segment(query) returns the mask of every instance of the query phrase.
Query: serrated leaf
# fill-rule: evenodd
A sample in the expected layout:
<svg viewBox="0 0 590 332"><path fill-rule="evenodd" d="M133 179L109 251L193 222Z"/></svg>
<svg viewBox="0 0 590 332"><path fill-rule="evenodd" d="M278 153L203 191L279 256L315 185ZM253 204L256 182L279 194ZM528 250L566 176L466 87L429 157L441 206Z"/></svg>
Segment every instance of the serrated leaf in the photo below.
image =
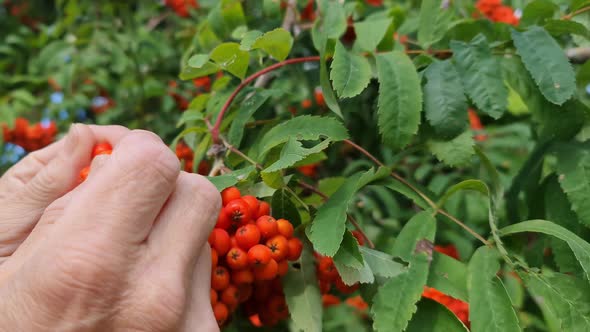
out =
<svg viewBox="0 0 590 332"><path fill-rule="evenodd" d="M343 239L337 253L334 256L334 261L351 268L360 269L364 266L364 260L361 254L358 243L354 236L353 236L351 232L347 231L344 234Z"/></svg>
<svg viewBox="0 0 590 332"><path fill-rule="evenodd" d="M357 283L370 284L374 283L375 279L374 275L372 271L366 262L363 262L361 268L351 267L343 264L338 261L334 260L334 264L344 284L351 286Z"/></svg>
<svg viewBox="0 0 590 332"><path fill-rule="evenodd" d="M394 245L393 254L401 257L410 263L408 272L400 274L390 279L378 289L377 293L374 297L371 312L373 319L373 329L378 332L390 331L395 332L404 330L417 309L416 304L420 299L427 280L432 249L425 245L423 241L433 241L436 229L436 223L430 212L424 211L414 216L405 226L400 233Z"/></svg>
<svg viewBox="0 0 590 332"><path fill-rule="evenodd" d="M422 91L420 85L420 80L413 64L409 57L403 53L395 50L394 52L384 53L376 55L377 68L379 81L378 118L379 129L386 144L396 149L402 148L410 143L413 136L417 133L420 122L420 114L422 110Z"/></svg>
<svg viewBox="0 0 590 332"><path fill-rule="evenodd" d="M559 7L555 4L548 0L534 0L526 5L523 11L522 16L520 20L519 25L523 27L530 26L530 25L543 23L545 20L551 18Z"/></svg>
<svg viewBox="0 0 590 332"><path fill-rule="evenodd" d="M490 48L485 37L480 34L469 43L455 41L451 41L450 45L453 52L453 57L458 71L462 79L464 89L475 104L477 108L494 118L497 119L504 113L507 103L508 91L504 84L502 72L498 70L499 64L493 56Z"/></svg>
<svg viewBox="0 0 590 332"><path fill-rule="evenodd" d="M556 36L560 36L566 34L574 34L582 36L588 38L590 34L588 30L584 25L574 21L568 20L558 20L555 19L551 20L547 20L544 27L551 35Z"/></svg>
<svg viewBox="0 0 590 332"><path fill-rule="evenodd" d="M327 148L331 142L329 138L311 148L304 148L301 142L297 141L296 137L291 136L287 142L283 147L281 151L280 158L275 162L263 170L264 173L278 171L290 167L294 165L299 161L310 155L315 154Z"/></svg>
<svg viewBox="0 0 590 332"><path fill-rule="evenodd" d="M571 145L560 145L557 151L557 156L559 161L556 165L558 173L560 185L567 196L572 208L576 213L581 223L590 228L590 209L588 209L588 203L590 199L590 151L584 148Z"/></svg>
<svg viewBox="0 0 590 332"><path fill-rule="evenodd" d="M313 332L322 332L322 301L317 279L316 275L315 260L310 249L306 245L299 260L299 269L291 267L288 273L283 279L283 288L285 295L291 318L299 330Z"/></svg>
<svg viewBox="0 0 590 332"><path fill-rule="evenodd" d="M395 261L393 256L391 256L383 252L368 248L363 246L364 247L360 247L360 251L363 257L365 262L367 263L374 275L385 278L389 278L394 277L402 273L406 273L408 268L404 265Z"/></svg>
<svg viewBox="0 0 590 332"><path fill-rule="evenodd" d="M431 45L440 40L445 34L447 32L452 19L452 10L446 8L442 8L442 0L423 0L420 7L418 33L418 42L426 49Z"/></svg>
<svg viewBox="0 0 590 332"><path fill-rule="evenodd" d="M470 180L465 180L459 183L454 185L448 189L445 193L439 200L437 206L443 207L448 199L453 195L458 192L462 190L467 190L476 191L481 193L487 196L489 195L489 190L486 184L480 180L468 179Z"/></svg>
<svg viewBox="0 0 590 332"><path fill-rule="evenodd" d="M290 221L295 228L301 224L301 217L299 213L297 208L290 198L288 192L283 189L274 192L271 201L272 215L277 219L285 219Z"/></svg>
<svg viewBox="0 0 590 332"><path fill-rule="evenodd" d="M323 19L322 26L328 39L335 39L340 37L346 31L347 27L346 14L344 10L344 6L339 3L335 1L329 1L327 9L323 13Z"/></svg>
<svg viewBox="0 0 590 332"><path fill-rule="evenodd" d="M389 27L392 23L392 18L382 18L376 19L366 20L362 22L355 22L354 27L355 33L357 37L355 42L361 50L369 52L373 52L377 47L385 35Z"/></svg>
<svg viewBox="0 0 590 332"><path fill-rule="evenodd" d="M590 244L568 230L552 222L544 220L529 220L505 227L498 232L503 236L525 232L535 232L547 234L555 237L564 241L568 244L585 273L586 279L590 280Z"/></svg>
<svg viewBox="0 0 590 332"><path fill-rule="evenodd" d="M252 45L251 49L261 49L272 56L276 59L280 61L286 59L290 51L293 44L293 38L289 32L282 28L278 28L271 31L265 33L261 36L257 38L255 42Z"/></svg>
<svg viewBox="0 0 590 332"><path fill-rule="evenodd" d="M523 274L525 282L530 291L536 297L541 297L543 301L559 322L562 331L573 331L586 332L590 331L590 288L587 282L581 279L566 275L556 273L546 272L542 274L529 273Z"/></svg>
<svg viewBox="0 0 590 332"><path fill-rule="evenodd" d="M319 52L320 60L320 84L322 93L326 104L330 110L340 117L343 118L341 110L330 84L328 69L326 61L326 49L328 40L327 31L320 31L319 22L317 20L312 29L312 38L314 45Z"/></svg>
<svg viewBox="0 0 590 332"><path fill-rule="evenodd" d="M255 43L259 37L263 35L264 34L260 31L256 30L252 30L247 32L243 35L240 45L240 49L246 51L250 51Z"/></svg>
<svg viewBox="0 0 590 332"><path fill-rule="evenodd" d="M247 71L250 57L249 53L240 49L240 45L236 43L224 43L221 44L211 51L210 58L218 64L222 68L241 79L243 79Z"/></svg>
<svg viewBox="0 0 590 332"><path fill-rule="evenodd" d="M467 111L468 106L461 83L461 79L455 67L451 62L447 60L432 63L425 72L427 82L424 87L424 108L426 118L434 130L436 134L444 138L451 138L456 136L463 132L467 124Z"/></svg>
<svg viewBox="0 0 590 332"><path fill-rule="evenodd" d="M474 254L471 259L468 268L468 287L470 311L471 330L475 332L484 331L504 331L508 332L517 331L521 331L517 317L507 292L497 274L500 268L498 261L500 256L498 252L491 248L487 247L480 247Z"/></svg>
<svg viewBox="0 0 590 332"><path fill-rule="evenodd" d="M288 141L291 136L299 140L317 140L321 138L328 138L332 141L338 141L348 138L348 132L341 122L333 118L317 116L299 116L275 126L267 132L261 140L260 147L260 156L264 155L272 148Z"/></svg>
<svg viewBox="0 0 590 332"><path fill-rule="evenodd" d="M425 199L409 188L406 185L395 179L391 179L385 186L403 195L413 201L417 205L424 209L428 208L429 206L428 202Z"/></svg>
<svg viewBox="0 0 590 332"><path fill-rule="evenodd" d="M330 77L333 83L334 88L337 92L340 98L348 98L353 97L361 93L369 83L372 74L369 62L365 57L348 52L344 46L338 40L336 43L334 58L331 65Z"/></svg>
<svg viewBox="0 0 590 332"><path fill-rule="evenodd" d="M333 257L337 252L343 239L344 234L346 229L345 225L347 218L347 213L348 207L358 188L358 184L364 174L362 173L357 173L352 176L348 177L342 186L330 197L326 203L319 208L311 226L309 239L313 244L316 251L323 255Z"/></svg>
<svg viewBox="0 0 590 332"><path fill-rule="evenodd" d="M219 192L227 188L233 186L246 178L255 170L254 166L249 166L242 169L234 171L231 173L218 176L211 177L207 177L208 180L215 185Z"/></svg>
<svg viewBox="0 0 590 332"><path fill-rule="evenodd" d="M430 150L439 160L448 165L453 167L467 165L471 162L471 158L474 154L473 146L475 144L470 130L469 130L449 141L435 140L433 139L428 141L428 146Z"/></svg>
<svg viewBox="0 0 590 332"><path fill-rule="evenodd" d="M543 28L535 26L524 32L520 32L513 29L511 33L518 54L520 55L525 66L535 81L541 92L547 100L555 104L560 105L572 97L576 89L574 72L564 52L554 39Z"/></svg>
<svg viewBox="0 0 590 332"><path fill-rule="evenodd" d="M272 95L272 91L268 90L263 90L257 92L251 97L242 104L238 113L232 122L228 135L228 142L238 148L239 148L243 136L245 124L253 115L268 99Z"/></svg>
<svg viewBox="0 0 590 332"><path fill-rule="evenodd" d="M463 263L453 258L435 251L433 254L433 259L431 263L430 272L428 278L427 285L440 291L443 293L466 302L468 301L467 282L467 266Z"/></svg>
<svg viewBox="0 0 590 332"><path fill-rule="evenodd" d="M406 332L422 332L426 331L433 332L465 332L469 331L455 315L455 314L444 306L432 300L424 298L418 303L418 309L407 327Z"/></svg>

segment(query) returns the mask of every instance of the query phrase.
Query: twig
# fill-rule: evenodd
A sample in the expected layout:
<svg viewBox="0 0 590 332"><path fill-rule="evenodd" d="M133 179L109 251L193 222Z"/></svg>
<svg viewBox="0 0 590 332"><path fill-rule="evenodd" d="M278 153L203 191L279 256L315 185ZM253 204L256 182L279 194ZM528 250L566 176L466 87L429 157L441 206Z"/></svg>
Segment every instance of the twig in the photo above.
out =
<svg viewBox="0 0 590 332"><path fill-rule="evenodd" d="M569 14L562 16L562 19L565 20L569 20L575 16L576 16L585 12L590 11L590 6L588 6L577 10Z"/></svg>

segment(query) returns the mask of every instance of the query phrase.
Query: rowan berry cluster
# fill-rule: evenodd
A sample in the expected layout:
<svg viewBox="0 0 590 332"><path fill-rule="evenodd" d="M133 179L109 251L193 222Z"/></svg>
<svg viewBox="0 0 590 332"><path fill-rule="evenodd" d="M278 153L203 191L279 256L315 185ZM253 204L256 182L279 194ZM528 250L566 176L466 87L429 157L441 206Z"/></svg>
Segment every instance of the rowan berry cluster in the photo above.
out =
<svg viewBox="0 0 590 332"><path fill-rule="evenodd" d="M336 268L332 258L315 253L316 261L317 275L319 282L319 286L322 297L323 306L327 307L341 303L341 297L352 294L354 292L359 288L359 284L347 285L342 279ZM346 303L360 310L364 311L368 306L361 297L351 297L346 300ZM364 240L361 234L357 231L353 231L352 234L357 240L360 245L364 245Z"/></svg>
<svg viewBox="0 0 590 332"><path fill-rule="evenodd" d="M243 303L243 309L255 326L272 326L289 316L280 278L288 273L289 267L288 261L295 261L299 259L303 248L302 242L294 236L294 227L288 220L282 219L277 220L271 216L269 204L252 196L242 196L237 188L231 187L222 191L222 199L223 205L216 224L209 238L212 256L211 303L218 324L222 326L229 320L232 313Z"/></svg>
<svg viewBox="0 0 590 332"><path fill-rule="evenodd" d="M195 0L166 0L164 4L174 10L177 14L179 16L184 17L188 17L189 15L189 10L193 8L199 8L199 3Z"/></svg>
<svg viewBox="0 0 590 332"><path fill-rule="evenodd" d="M17 118L15 121L14 128L10 129L6 124L2 124L3 137L3 141L15 144L20 146L29 152L40 149L52 143L54 140L57 133L57 127L54 121L50 121L43 123L29 124L28 120L23 118Z"/></svg>
<svg viewBox="0 0 590 332"><path fill-rule="evenodd" d="M113 148L109 143L105 142L104 143L100 143L94 146L92 153L92 159L99 155L108 155L112 154ZM81 182L85 181L89 174L91 169L90 166L85 166L80 172L80 182Z"/></svg>
<svg viewBox="0 0 590 332"><path fill-rule="evenodd" d="M192 149L183 141L179 141L176 147L175 151L176 155L183 164L184 171L189 172L193 172L193 167L194 153ZM199 164L197 170L197 174L205 175L209 172L210 168L210 164L206 160L202 160Z"/></svg>
<svg viewBox="0 0 590 332"><path fill-rule="evenodd" d="M502 0L477 0L476 7L480 13L484 15L489 19L495 22L500 22L505 23L516 26L519 22L519 18L515 14L513 8L506 6L502 5Z"/></svg>

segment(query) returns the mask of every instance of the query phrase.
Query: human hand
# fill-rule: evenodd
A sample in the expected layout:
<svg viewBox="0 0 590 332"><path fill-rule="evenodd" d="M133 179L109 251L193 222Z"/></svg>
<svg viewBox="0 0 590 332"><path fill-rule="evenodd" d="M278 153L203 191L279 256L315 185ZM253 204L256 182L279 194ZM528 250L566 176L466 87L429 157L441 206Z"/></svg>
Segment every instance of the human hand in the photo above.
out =
<svg viewBox="0 0 590 332"><path fill-rule="evenodd" d="M179 171L178 159L155 134L112 126L106 127L75 125L65 139L30 155L0 178L0 322L0 326L8 331L218 331L211 309L209 297L211 263L207 237L215 222L220 203L219 193L205 178ZM77 187L79 170L90 163L90 152L95 144L106 140L114 146L114 154L95 157L89 178Z"/></svg>

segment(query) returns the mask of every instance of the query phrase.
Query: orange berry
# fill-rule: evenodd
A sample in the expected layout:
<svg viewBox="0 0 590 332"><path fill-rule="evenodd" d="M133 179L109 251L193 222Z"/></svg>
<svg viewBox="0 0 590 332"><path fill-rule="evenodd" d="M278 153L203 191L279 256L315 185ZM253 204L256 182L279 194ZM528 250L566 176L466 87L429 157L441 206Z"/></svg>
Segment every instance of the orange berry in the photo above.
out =
<svg viewBox="0 0 590 332"><path fill-rule="evenodd" d="M211 287L216 290L219 291L224 289L228 287L230 282L230 277L229 272L226 268L221 266L217 266L213 271L211 278Z"/></svg>
<svg viewBox="0 0 590 332"><path fill-rule="evenodd" d="M236 247L232 247L234 248L230 249L226 257L226 260L229 267L234 270L240 270L246 268L248 265L248 260L247 253L241 249Z"/></svg>
<svg viewBox="0 0 590 332"><path fill-rule="evenodd" d="M352 234L356 239L359 245L362 246L364 245L365 241L363 236L359 231L355 230L351 232Z"/></svg>
<svg viewBox="0 0 590 332"><path fill-rule="evenodd" d="M259 266L266 265L271 261L271 250L266 246L261 244L257 244L249 249L247 254L248 258L248 262L251 266L255 267Z"/></svg>
<svg viewBox="0 0 590 332"><path fill-rule="evenodd" d="M214 289L210 289L210 299L212 307L214 307L218 300L218 293Z"/></svg>
<svg viewBox="0 0 590 332"><path fill-rule="evenodd" d="M212 248L216 250L219 255L223 256L229 251L231 243L229 234L224 229L214 228L210 235L208 240Z"/></svg>
<svg viewBox="0 0 590 332"><path fill-rule="evenodd" d="M235 199L228 203L224 208L224 212L227 214L232 225L236 226L243 225L247 224L251 219L251 213L249 204L245 200L241 199Z"/></svg>
<svg viewBox="0 0 590 332"><path fill-rule="evenodd" d="M249 205L251 214L251 219L256 219L257 215L257 212L259 208L259 202L257 198L253 196L249 195L247 195L242 197L242 199Z"/></svg>
<svg viewBox="0 0 590 332"><path fill-rule="evenodd" d="M276 221L277 220L272 217L267 215L259 217L256 221L256 225L260 231L262 238L268 239L278 234L278 229Z"/></svg>
<svg viewBox="0 0 590 332"><path fill-rule="evenodd" d="M332 281L338 278L339 274L336 268L332 259L333 258L327 257L322 257L319 262L318 265L319 278L328 281Z"/></svg>
<svg viewBox="0 0 590 332"><path fill-rule="evenodd" d="M267 202L261 201L259 203L259 207L258 212L256 217L258 218L265 215L269 215L270 213L270 206Z"/></svg>
<svg viewBox="0 0 590 332"><path fill-rule="evenodd" d="M222 291L221 296L221 301L226 304L228 308L233 311L233 308L236 308L239 303L239 301L240 297L238 288L234 285L229 285L226 289Z"/></svg>
<svg viewBox="0 0 590 332"><path fill-rule="evenodd" d="M231 278L233 283L238 285L243 284L250 284L254 282L254 275L251 269L243 269L243 270L233 271L232 274Z"/></svg>
<svg viewBox="0 0 590 332"><path fill-rule="evenodd" d="M312 101L309 99L304 99L301 103L301 107L305 109L307 109L311 107L312 105Z"/></svg>
<svg viewBox="0 0 590 332"><path fill-rule="evenodd" d="M292 237L293 236L294 230L293 226L288 220L284 219L279 219L275 222L277 222L278 233L288 239Z"/></svg>
<svg viewBox="0 0 590 332"><path fill-rule="evenodd" d="M231 222L228 215L227 214L224 209L221 209L219 213L218 218L216 223L215 228L219 228L222 229L227 230L230 228L231 224Z"/></svg>
<svg viewBox="0 0 590 332"><path fill-rule="evenodd" d="M253 292L253 286L250 284L239 284L241 285L237 285L239 292L239 303L243 303L247 301L252 296Z"/></svg>
<svg viewBox="0 0 590 332"><path fill-rule="evenodd" d="M86 167L84 167L80 172L80 182L82 182L86 180L89 175L90 171L90 167L88 166Z"/></svg>
<svg viewBox="0 0 590 332"><path fill-rule="evenodd" d="M218 263L218 254L216 250L215 249L211 249L212 267L213 270L217 265Z"/></svg>
<svg viewBox="0 0 590 332"><path fill-rule="evenodd" d="M227 205L230 201L241 198L241 194L239 190L235 187L230 187L225 189L221 192L223 206Z"/></svg>
<svg viewBox="0 0 590 332"><path fill-rule="evenodd" d="M330 294L323 294L322 297L322 303L324 307L328 307L340 304L340 298L337 297L337 296Z"/></svg>
<svg viewBox="0 0 590 332"><path fill-rule="evenodd" d="M289 261L294 261L298 260L301 255L303 248L303 243L297 238L292 238L288 240L288 253L286 257Z"/></svg>
<svg viewBox="0 0 590 332"><path fill-rule="evenodd" d="M106 143L100 143L98 144L93 148L92 155L93 158L98 155L102 155L105 154L109 155L111 154L113 149L110 143L104 142Z"/></svg>
<svg viewBox="0 0 590 332"><path fill-rule="evenodd" d="M277 276L278 272L278 264L274 259L270 259L270 261L265 265L260 265L254 268L254 275L256 280L260 280L265 281L274 279Z"/></svg>
<svg viewBox="0 0 590 332"><path fill-rule="evenodd" d="M252 224L248 224L238 228L235 234L235 238L238 246L244 250L248 250L252 247L260 242L261 235L259 230L257 226Z"/></svg>
<svg viewBox="0 0 590 332"><path fill-rule="evenodd" d="M218 302L213 306L213 310L215 318L219 326L223 325L225 323L229 316L229 311L226 305L222 302Z"/></svg>
<svg viewBox="0 0 590 332"><path fill-rule="evenodd" d="M282 277L283 276L284 276L288 273L289 267L288 261L284 260L278 262L278 275Z"/></svg>
<svg viewBox="0 0 590 332"><path fill-rule="evenodd" d="M266 241L266 245L271 251L271 256L274 260L279 261L283 260L288 254L288 241L283 235L277 235Z"/></svg>

